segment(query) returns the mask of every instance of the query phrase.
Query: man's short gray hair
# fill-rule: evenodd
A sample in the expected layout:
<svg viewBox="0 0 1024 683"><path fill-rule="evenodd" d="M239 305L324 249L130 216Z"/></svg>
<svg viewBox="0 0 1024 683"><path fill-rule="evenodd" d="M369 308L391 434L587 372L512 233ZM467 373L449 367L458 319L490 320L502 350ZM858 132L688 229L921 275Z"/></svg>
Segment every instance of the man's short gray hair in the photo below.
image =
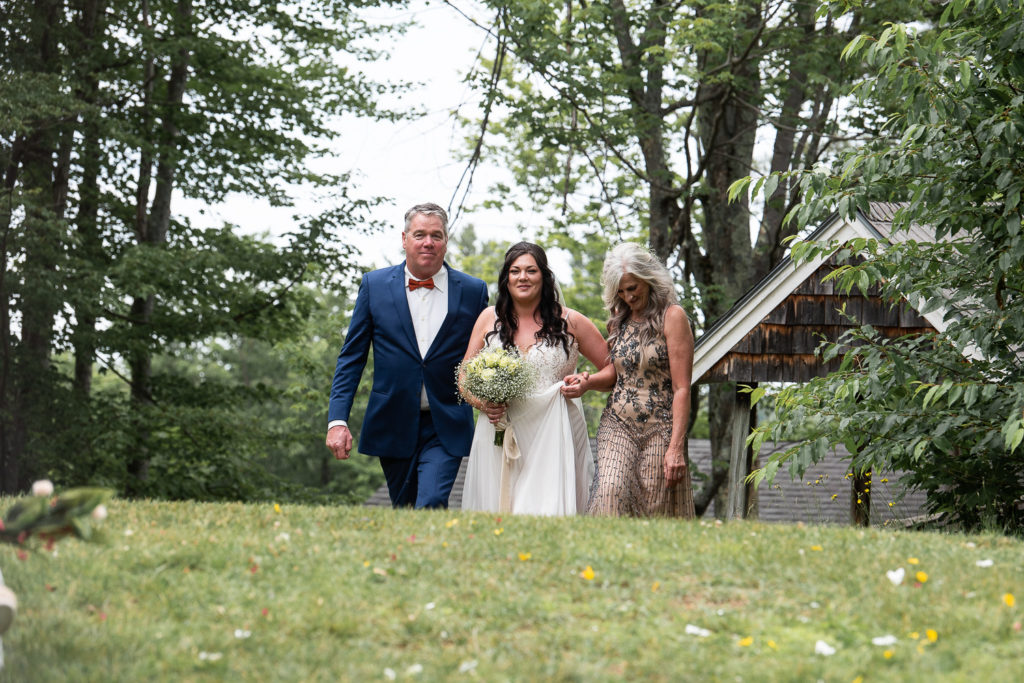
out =
<svg viewBox="0 0 1024 683"><path fill-rule="evenodd" d="M432 203L422 203L414 206L407 211L404 218L405 222L404 232L408 232L410 228L413 217L417 215L436 216L441 220L443 230L446 238L448 237L448 216L445 210L439 205Z"/></svg>

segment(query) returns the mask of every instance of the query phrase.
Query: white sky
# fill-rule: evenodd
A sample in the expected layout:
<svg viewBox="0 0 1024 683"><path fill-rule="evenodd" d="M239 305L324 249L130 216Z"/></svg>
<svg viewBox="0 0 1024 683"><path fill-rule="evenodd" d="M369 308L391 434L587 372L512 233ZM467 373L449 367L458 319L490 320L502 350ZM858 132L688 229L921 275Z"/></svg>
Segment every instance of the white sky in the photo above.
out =
<svg viewBox="0 0 1024 683"><path fill-rule="evenodd" d="M333 172L354 172L354 193L362 197L381 195L393 201L375 211L374 217L392 224L395 230L374 236L344 235L361 246L364 265L382 266L402 260L399 232L405 209L428 200L446 207L460 203L465 187L452 199L466 163L460 160L465 132L456 126L454 112L472 116L479 96L461 81L482 48L487 55L494 49L484 32L444 3L414 0L407 11L381 10L376 15L384 22L414 19L417 25L388 48L392 59L369 66L364 70L373 78L423 83L401 101L419 104L428 114L420 119L395 123L348 119L339 126L336 156L324 169ZM231 221L247 232L281 234L295 210L276 209L251 197L238 197L214 208L179 199L175 210L194 217L203 209L203 222ZM521 237L516 225L525 221L523 216L489 210L471 215L463 214L451 227L473 223L479 236L512 240ZM499 172L484 161L476 172L466 204L479 203ZM300 211L312 213L315 208L299 204ZM473 4L468 0L462 4L468 10Z"/></svg>

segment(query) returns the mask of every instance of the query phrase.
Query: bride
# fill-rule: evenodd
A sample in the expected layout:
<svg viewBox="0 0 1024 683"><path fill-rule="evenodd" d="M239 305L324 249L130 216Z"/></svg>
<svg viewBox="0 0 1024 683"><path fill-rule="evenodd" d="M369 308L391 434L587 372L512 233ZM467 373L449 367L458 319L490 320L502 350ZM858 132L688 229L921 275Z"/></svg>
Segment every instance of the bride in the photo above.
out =
<svg viewBox="0 0 1024 683"><path fill-rule="evenodd" d="M464 398L480 411L469 460L462 502L462 509L541 515L569 515L585 512L593 476L593 460L580 399L567 399L561 394L562 378L574 373L580 352L599 369L608 363L608 347L595 325L585 316L562 305L544 250L532 243L519 242L508 249L499 278L496 306L483 310L476 322L465 356L468 361L485 347L515 348L538 369L538 378L531 395L502 405L484 401L461 388ZM508 425L503 446L494 446L495 426L503 417Z"/></svg>

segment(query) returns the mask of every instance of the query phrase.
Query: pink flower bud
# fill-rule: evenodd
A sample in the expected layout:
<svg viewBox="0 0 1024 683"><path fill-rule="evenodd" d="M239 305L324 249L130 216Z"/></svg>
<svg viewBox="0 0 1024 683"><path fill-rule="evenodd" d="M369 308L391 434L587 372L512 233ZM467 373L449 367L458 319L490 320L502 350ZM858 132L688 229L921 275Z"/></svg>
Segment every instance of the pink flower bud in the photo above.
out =
<svg viewBox="0 0 1024 683"><path fill-rule="evenodd" d="M39 480L33 483L32 488L32 496L47 497L53 495L54 491L54 484L49 480L45 479L43 480Z"/></svg>

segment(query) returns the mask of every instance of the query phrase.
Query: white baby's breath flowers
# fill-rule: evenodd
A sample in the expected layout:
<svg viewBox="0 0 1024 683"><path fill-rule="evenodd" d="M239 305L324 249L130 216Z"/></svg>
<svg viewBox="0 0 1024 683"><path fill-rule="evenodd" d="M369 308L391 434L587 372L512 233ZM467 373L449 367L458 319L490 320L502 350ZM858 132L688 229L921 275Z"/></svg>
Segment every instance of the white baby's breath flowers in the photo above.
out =
<svg viewBox="0 0 1024 683"><path fill-rule="evenodd" d="M53 482L47 479L39 480L33 483L32 488L32 495L39 497L47 497L53 495L54 491L54 487Z"/></svg>
<svg viewBox="0 0 1024 683"><path fill-rule="evenodd" d="M485 348L472 358L461 363L458 370L462 381L462 388L480 399L497 404L504 404L513 399L526 396L532 388L536 374L532 365L516 350L509 350L502 348Z"/></svg>

